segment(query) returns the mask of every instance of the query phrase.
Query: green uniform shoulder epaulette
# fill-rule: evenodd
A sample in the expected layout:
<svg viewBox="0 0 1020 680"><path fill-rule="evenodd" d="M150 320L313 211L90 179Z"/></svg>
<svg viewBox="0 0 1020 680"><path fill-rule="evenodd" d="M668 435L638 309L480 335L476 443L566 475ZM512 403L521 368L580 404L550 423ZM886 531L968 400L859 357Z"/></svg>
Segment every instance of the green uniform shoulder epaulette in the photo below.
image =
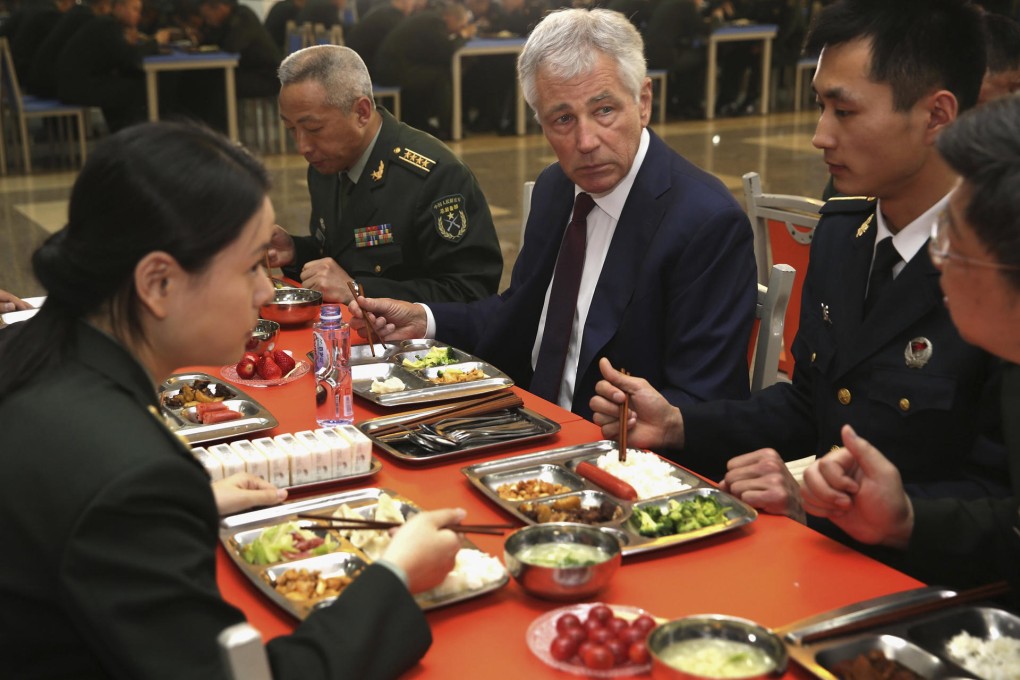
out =
<svg viewBox="0 0 1020 680"><path fill-rule="evenodd" d="M397 146L393 148L393 158L400 166L411 170L422 176L427 176L433 169L436 165L437 161L427 155L403 146Z"/></svg>
<svg viewBox="0 0 1020 680"><path fill-rule="evenodd" d="M834 196L827 201L819 210L820 214L847 213L859 213L873 211L876 199L875 197L857 196Z"/></svg>

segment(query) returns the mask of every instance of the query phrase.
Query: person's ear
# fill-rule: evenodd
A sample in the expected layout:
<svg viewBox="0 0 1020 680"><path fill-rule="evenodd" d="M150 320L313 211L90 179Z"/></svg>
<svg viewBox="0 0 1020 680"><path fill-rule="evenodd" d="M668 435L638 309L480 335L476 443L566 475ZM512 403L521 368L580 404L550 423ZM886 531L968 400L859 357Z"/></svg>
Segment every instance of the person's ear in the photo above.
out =
<svg viewBox="0 0 1020 680"><path fill-rule="evenodd" d="M360 97L355 102L353 106L353 112L356 114L359 125L366 126L370 121L375 110L375 104L372 98L366 97Z"/></svg>
<svg viewBox="0 0 1020 680"><path fill-rule="evenodd" d="M959 112L958 102L955 96L947 90L940 90L929 96L927 111L928 115L927 130L930 143L934 143L935 136L955 121Z"/></svg>
<svg viewBox="0 0 1020 680"><path fill-rule="evenodd" d="M161 251L154 251L143 257L135 267L134 280L137 296L142 306L156 318L162 320L168 316L172 308L175 295L179 293L184 284L185 272L171 255Z"/></svg>

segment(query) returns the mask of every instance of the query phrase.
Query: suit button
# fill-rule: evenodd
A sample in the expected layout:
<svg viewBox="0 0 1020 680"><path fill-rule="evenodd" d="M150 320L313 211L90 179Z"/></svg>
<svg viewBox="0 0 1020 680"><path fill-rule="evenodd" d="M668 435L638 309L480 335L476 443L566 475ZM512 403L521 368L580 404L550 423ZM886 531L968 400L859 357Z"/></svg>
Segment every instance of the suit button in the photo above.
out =
<svg viewBox="0 0 1020 680"><path fill-rule="evenodd" d="M849 405L852 399L852 395L849 389L845 388L840 388L837 392L837 398L841 405Z"/></svg>
<svg viewBox="0 0 1020 680"><path fill-rule="evenodd" d="M379 273L381 273L382 269L381 265L376 265L374 268L374 272L378 274Z"/></svg>
<svg viewBox="0 0 1020 680"><path fill-rule="evenodd" d="M906 412L910 410L911 405L909 399L905 398L901 398L898 403L899 407L901 411Z"/></svg>

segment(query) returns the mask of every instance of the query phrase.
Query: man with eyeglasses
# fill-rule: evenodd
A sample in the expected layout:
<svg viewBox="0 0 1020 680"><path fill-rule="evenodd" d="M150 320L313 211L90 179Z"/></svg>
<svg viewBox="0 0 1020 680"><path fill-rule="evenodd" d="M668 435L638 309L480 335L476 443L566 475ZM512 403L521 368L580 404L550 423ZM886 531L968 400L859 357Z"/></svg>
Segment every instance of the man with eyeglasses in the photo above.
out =
<svg viewBox="0 0 1020 680"><path fill-rule="evenodd" d="M744 401L719 401L674 407L640 378L622 376L606 363L591 406L606 437L618 436L617 413L627 391L633 411L628 438L633 445L663 449L678 462L712 478L724 476L723 487L759 509L803 518L798 484L783 463L840 446L840 428L848 422L888 453L913 491L930 496L975 497L994 491L1004 466L1002 448L978 439L985 420L994 421L998 405L984 399L999 366L994 357L962 340L949 319L925 245L935 218L945 207L958 177L935 153L935 138L955 121L958 111L975 104L984 69L981 29L976 10L958 0L923 1L845 0L825 8L813 27L806 50L821 52L814 83L820 114L813 142L820 149L842 195L822 207L804 285L798 334L792 348L796 364L792 383L775 384Z"/></svg>
<svg viewBox="0 0 1020 680"><path fill-rule="evenodd" d="M829 519L857 540L901 550L912 565L920 565L930 580L967 586L1003 578L1012 579L1015 598L1020 602L1020 422L1020 337L1015 330L1020 327L1020 201L1016 189L1020 184L1020 96L1010 96L966 115L940 137L937 147L948 162L964 179L933 227L929 249L932 261L941 273L940 281L952 319L964 338L1011 362L1003 378L1003 429L1010 456L1011 498L984 498L967 501L910 497L895 466L873 445L846 426L842 434L845 447L815 462L804 474L803 501L808 512Z"/></svg>

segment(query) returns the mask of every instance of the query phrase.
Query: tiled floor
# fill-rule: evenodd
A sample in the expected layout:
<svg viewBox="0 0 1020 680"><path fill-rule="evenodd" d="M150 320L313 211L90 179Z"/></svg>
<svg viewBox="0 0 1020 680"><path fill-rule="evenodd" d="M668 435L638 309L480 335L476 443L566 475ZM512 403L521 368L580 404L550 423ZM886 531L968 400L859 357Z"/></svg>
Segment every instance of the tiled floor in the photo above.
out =
<svg viewBox="0 0 1020 680"><path fill-rule="evenodd" d="M741 174L754 170L762 175L765 191L819 196L827 178L820 154L810 144L815 118L813 111L710 121L670 123L656 130L672 147L693 162L717 176L742 200ZM49 173L39 172L31 176L12 175L0 179L0 287L27 297L45 293L31 275L30 256L37 243L64 224L69 193L75 172ZM521 186L556 159L540 133L522 137L475 136L450 145L473 169L489 201L505 256L504 285L507 281L520 244ZM288 156L270 155L264 158L273 178L272 198L280 223L295 233L306 233L309 202L305 180L306 164L297 154Z"/></svg>

